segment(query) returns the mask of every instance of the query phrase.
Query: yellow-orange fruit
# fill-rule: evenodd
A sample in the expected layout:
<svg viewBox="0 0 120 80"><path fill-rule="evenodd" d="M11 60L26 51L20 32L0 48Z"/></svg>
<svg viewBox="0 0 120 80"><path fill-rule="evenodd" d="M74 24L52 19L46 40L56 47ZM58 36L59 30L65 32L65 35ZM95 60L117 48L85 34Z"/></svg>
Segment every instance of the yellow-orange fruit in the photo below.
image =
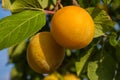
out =
<svg viewBox="0 0 120 80"><path fill-rule="evenodd" d="M59 80L59 78L57 76L53 75L49 75L45 77L44 80Z"/></svg>
<svg viewBox="0 0 120 80"><path fill-rule="evenodd" d="M71 74L67 74L64 76L64 80L79 80L81 79L76 76L77 75Z"/></svg>
<svg viewBox="0 0 120 80"><path fill-rule="evenodd" d="M43 80L62 80L62 76L60 74L56 73L53 73L49 75L44 78Z"/></svg>
<svg viewBox="0 0 120 80"><path fill-rule="evenodd" d="M57 44L51 35L51 33L49 32L41 32L37 34L31 39L27 49L27 59L28 63L33 70L39 73L49 73L56 70L60 65L64 58L64 48Z"/></svg>
<svg viewBox="0 0 120 80"><path fill-rule="evenodd" d="M59 10L54 14L52 19L51 22L51 28L50 26L51 32L52 34L57 43L66 48L74 49L78 49L86 47L92 40L94 36L95 29L94 27L94 23L91 17L88 12L84 9L80 7L76 6L67 6L65 7L64 7Z"/></svg>

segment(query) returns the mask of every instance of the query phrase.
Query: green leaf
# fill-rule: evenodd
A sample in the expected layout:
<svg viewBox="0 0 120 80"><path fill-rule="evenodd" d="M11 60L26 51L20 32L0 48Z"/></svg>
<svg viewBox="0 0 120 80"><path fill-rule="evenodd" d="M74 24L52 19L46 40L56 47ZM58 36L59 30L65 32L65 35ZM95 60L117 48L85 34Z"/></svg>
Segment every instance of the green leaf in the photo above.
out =
<svg viewBox="0 0 120 80"><path fill-rule="evenodd" d="M116 41L117 37L117 34L115 33L111 33L110 37L109 38L109 42L112 46L116 46L118 43L117 39Z"/></svg>
<svg viewBox="0 0 120 80"><path fill-rule="evenodd" d="M41 8L46 8L48 4L49 0L38 0L39 4L43 7Z"/></svg>
<svg viewBox="0 0 120 80"><path fill-rule="evenodd" d="M25 10L32 10L30 9L34 10L47 9L53 9L56 4L56 0L15 0L12 4L10 8L10 9L13 13L18 12Z"/></svg>
<svg viewBox="0 0 120 80"><path fill-rule="evenodd" d="M118 64L118 68L116 72L117 72L115 78L115 80L120 80L120 64Z"/></svg>
<svg viewBox="0 0 120 80"><path fill-rule="evenodd" d="M2 0L2 6L4 9L8 9L9 10L11 6L11 4L10 0Z"/></svg>
<svg viewBox="0 0 120 80"><path fill-rule="evenodd" d="M26 10L28 11L25 11L15 14L11 16L6 17L0 20L0 38L1 36L0 41L0 49L6 48L11 46L17 44L26 39L41 29L45 24L46 19L45 14L44 12L40 11L32 11Z"/></svg>
<svg viewBox="0 0 120 80"><path fill-rule="evenodd" d="M45 9L46 8L53 9L56 4L56 0L38 0L39 3L42 8Z"/></svg>
<svg viewBox="0 0 120 80"><path fill-rule="evenodd" d="M84 56L80 58L80 61L75 63L76 71L77 71L77 75L81 75L79 74L81 73L83 68L87 61L92 52L94 48L95 47L91 47Z"/></svg>
<svg viewBox="0 0 120 80"><path fill-rule="evenodd" d="M109 5L110 4L112 0L102 0L105 5Z"/></svg>
<svg viewBox="0 0 120 80"><path fill-rule="evenodd" d="M66 54L67 56L71 56L71 54L72 54L70 49L66 49Z"/></svg>
<svg viewBox="0 0 120 80"><path fill-rule="evenodd" d="M95 34L94 38L95 38L105 35L105 33L111 30L111 27L112 29L114 27L114 23L106 12L106 11L96 8L91 7L86 9L92 17L94 21L95 25L96 30L95 28Z"/></svg>
<svg viewBox="0 0 120 80"><path fill-rule="evenodd" d="M113 0L111 4L113 6L111 8L114 10L118 10L120 6L120 0ZM118 12L117 11L117 13L118 13Z"/></svg>
<svg viewBox="0 0 120 80"><path fill-rule="evenodd" d="M105 34L103 31L103 29L101 25L99 24L95 24L95 33L94 38L96 38L100 36L104 36Z"/></svg>
<svg viewBox="0 0 120 80"><path fill-rule="evenodd" d="M28 42L24 41L20 43L20 44L12 46L9 48L8 49L9 62L16 62L21 61L22 58L21 55L24 54L26 49L27 43Z"/></svg>
<svg viewBox="0 0 120 80"><path fill-rule="evenodd" d="M89 72L87 74L90 80L113 80L115 74L116 64L116 63L112 56L107 53L108 52L103 51L103 57L100 58L100 60L97 60L93 62L89 62L87 70Z"/></svg>
<svg viewBox="0 0 120 80"><path fill-rule="evenodd" d="M10 78L11 80L15 80L17 77L17 80L20 80L23 74L20 70L19 72L19 69L16 67L12 67L11 71L10 72Z"/></svg>
<svg viewBox="0 0 120 80"><path fill-rule="evenodd" d="M12 4L10 8L10 9L13 13L18 12L25 10L31 10L31 9L35 10L39 10L41 8L39 3L38 0L15 0Z"/></svg>
<svg viewBox="0 0 120 80"><path fill-rule="evenodd" d="M79 6L86 8L84 7L96 6L96 4L97 4L101 1L97 0L77 0L79 5L81 5Z"/></svg>
<svg viewBox="0 0 120 80"><path fill-rule="evenodd" d="M116 46L115 49L115 54L118 61L120 62L120 46Z"/></svg>
<svg viewBox="0 0 120 80"><path fill-rule="evenodd" d="M85 5L83 3L84 0L77 0L79 4L81 7L85 7Z"/></svg>
<svg viewBox="0 0 120 80"><path fill-rule="evenodd" d="M100 80L98 78L98 74L97 76L96 71L98 67L98 61L93 61L95 62L89 62L88 67L88 76L90 80Z"/></svg>

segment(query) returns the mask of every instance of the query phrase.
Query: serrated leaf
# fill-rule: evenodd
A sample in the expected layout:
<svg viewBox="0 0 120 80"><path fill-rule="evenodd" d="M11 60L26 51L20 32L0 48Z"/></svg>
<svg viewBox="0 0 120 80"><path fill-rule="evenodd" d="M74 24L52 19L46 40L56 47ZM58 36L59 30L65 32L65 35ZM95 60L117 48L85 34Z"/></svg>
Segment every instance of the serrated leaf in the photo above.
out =
<svg viewBox="0 0 120 80"><path fill-rule="evenodd" d="M116 63L112 56L108 54L108 53L104 51L103 53L103 57L101 57L101 59L94 62L90 62L88 65L88 70L87 68L88 73L89 74L87 74L90 80L113 80L115 74L116 64Z"/></svg>
<svg viewBox="0 0 120 80"><path fill-rule="evenodd" d="M1 36L0 41L0 49L1 49L12 46L13 45L17 44L29 37L41 29L45 24L46 19L45 14L44 12L40 11L32 11L29 10L25 11L15 14L11 16L6 17L0 20L0 38Z"/></svg>
<svg viewBox="0 0 120 80"><path fill-rule="evenodd" d="M109 42L112 46L116 46L118 43L117 39L116 41L117 37L117 34L116 33L112 33L110 37L109 38Z"/></svg>
<svg viewBox="0 0 120 80"><path fill-rule="evenodd" d="M10 8L10 9L13 13L18 12L25 10L32 10L30 9L36 10L41 8L39 3L38 0L15 0L12 4Z"/></svg>
<svg viewBox="0 0 120 80"><path fill-rule="evenodd" d="M110 21L108 20L112 21L111 20L109 16L106 12L106 11L100 9L98 8L90 7L88 8L87 9L87 10L91 15L95 22L95 23L99 23L99 24L103 22L104 21Z"/></svg>
<svg viewBox="0 0 120 80"><path fill-rule="evenodd" d="M95 47L91 47L88 51L84 56L80 58L80 62L75 62L75 64L77 75L81 75L80 74L84 66L88 59L94 48Z"/></svg>
<svg viewBox="0 0 120 80"><path fill-rule="evenodd" d="M95 37L94 35L95 39L97 37L103 36L106 32L111 30L112 27L113 29L114 23L106 12L106 11L96 8L94 8L90 7L90 8L85 9L89 12L93 19L95 24L95 29L96 27L95 32Z"/></svg>

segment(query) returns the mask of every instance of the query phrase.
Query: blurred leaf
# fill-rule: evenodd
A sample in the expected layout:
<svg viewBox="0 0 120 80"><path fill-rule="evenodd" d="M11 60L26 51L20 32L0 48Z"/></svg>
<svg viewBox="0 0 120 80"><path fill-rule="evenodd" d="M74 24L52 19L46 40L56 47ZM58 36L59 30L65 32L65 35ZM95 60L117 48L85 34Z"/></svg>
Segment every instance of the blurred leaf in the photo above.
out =
<svg viewBox="0 0 120 80"><path fill-rule="evenodd" d="M20 44L18 44L14 50L13 56L15 56L19 55L25 50L27 45L25 41L21 42Z"/></svg>
<svg viewBox="0 0 120 80"><path fill-rule="evenodd" d="M66 54L67 56L71 56L71 50L70 49L66 49Z"/></svg>
<svg viewBox="0 0 120 80"><path fill-rule="evenodd" d="M63 76L56 72L53 72L53 73L46 76L45 77L43 80L63 80Z"/></svg>
<svg viewBox="0 0 120 80"><path fill-rule="evenodd" d="M85 5L83 3L84 0L77 0L79 4L81 7L85 7Z"/></svg>
<svg viewBox="0 0 120 80"><path fill-rule="evenodd" d="M103 51L103 57L101 57L101 59L97 61L91 62L89 62L88 67L88 76L90 80L113 80L115 74L116 64L116 63L112 56L107 53L108 52Z"/></svg>
<svg viewBox="0 0 120 80"><path fill-rule="evenodd" d="M48 6L49 0L38 0L39 4L43 7L41 8L46 8Z"/></svg>
<svg viewBox="0 0 120 80"><path fill-rule="evenodd" d="M95 38L105 35L106 32L111 30L112 27L113 29L114 23L111 19L109 15L103 10L97 8L93 8L92 7L85 9L89 12L93 19L95 24L95 29L96 27L95 32L95 37L94 35Z"/></svg>
<svg viewBox="0 0 120 80"><path fill-rule="evenodd" d="M38 1L39 0L15 0L11 6L10 9L13 13L18 12L25 10L31 10L29 9L38 10L38 7L40 10L40 5Z"/></svg>
<svg viewBox="0 0 120 80"><path fill-rule="evenodd" d="M24 11L20 13L16 14L15 14L11 16L6 17L0 20L0 38L1 36L0 41L0 49L1 49L12 46L13 45L17 44L29 37L41 29L45 24L45 19L46 21L45 15L46 14L41 11L31 11L27 10L29 11Z"/></svg>
<svg viewBox="0 0 120 80"><path fill-rule="evenodd" d="M20 80L20 78L21 78L23 73L19 72L16 67L14 67L11 69L10 76L10 80L17 80L15 79Z"/></svg>
<svg viewBox="0 0 120 80"><path fill-rule="evenodd" d="M64 6L71 5L73 5L72 0L61 0L61 4Z"/></svg>
<svg viewBox="0 0 120 80"><path fill-rule="evenodd" d="M5 9L10 9L11 5L11 4L10 0L2 0L2 7Z"/></svg>
<svg viewBox="0 0 120 80"><path fill-rule="evenodd" d="M115 22L111 20L109 21L103 21L103 24L101 24L103 27L104 32L106 32L110 31L114 28L115 24Z"/></svg>
<svg viewBox="0 0 120 80"><path fill-rule="evenodd" d="M110 4L112 0L102 0L105 5L109 5Z"/></svg>
<svg viewBox="0 0 120 80"><path fill-rule="evenodd" d="M12 3L17 0L10 0L11 4Z"/></svg>
<svg viewBox="0 0 120 80"><path fill-rule="evenodd" d="M111 6L112 5L109 10L110 10L109 13L112 17L112 19L119 23L120 25L120 0L112 0Z"/></svg>
<svg viewBox="0 0 120 80"><path fill-rule="evenodd" d="M106 11L106 12L110 11L108 9L108 5L102 4L101 3L97 4L97 6L98 8Z"/></svg>
<svg viewBox="0 0 120 80"><path fill-rule="evenodd" d="M97 4L101 1L97 0L77 0L80 6L85 8L88 7L96 6L96 4Z"/></svg>
<svg viewBox="0 0 120 80"><path fill-rule="evenodd" d="M38 0L39 3L42 8L45 9L46 8L53 9L56 4L56 0Z"/></svg>
<svg viewBox="0 0 120 80"><path fill-rule="evenodd" d="M117 34L115 33L111 33L110 38L109 36L109 41L112 46L116 46L118 43L117 39L116 41L117 37Z"/></svg>
<svg viewBox="0 0 120 80"><path fill-rule="evenodd" d="M77 75L81 75L79 74L81 73L83 68L87 61L92 52L94 48L95 47L91 47L84 56L80 58L80 61L75 63L75 64Z"/></svg>
<svg viewBox="0 0 120 80"><path fill-rule="evenodd" d="M112 4L112 7L110 7L114 10L115 10L120 7L120 0L113 0L111 4Z"/></svg>
<svg viewBox="0 0 120 80"><path fill-rule="evenodd" d="M9 48L8 49L9 60L11 60L8 62L16 62L21 61L22 57L21 57L24 52L25 54L25 50L27 45L26 41L21 42L20 44L13 46Z"/></svg>
<svg viewBox="0 0 120 80"><path fill-rule="evenodd" d="M120 64L118 64L118 68L116 72L117 72L115 78L115 80L120 80Z"/></svg>
<svg viewBox="0 0 120 80"><path fill-rule="evenodd" d="M120 46L116 46L115 50L116 49L115 51L117 52L115 52L117 60L120 62Z"/></svg>
<svg viewBox="0 0 120 80"><path fill-rule="evenodd" d="M93 61L95 62L89 62L88 67L88 76L90 80L99 80L98 77L97 73L96 75L96 71L98 68L98 61Z"/></svg>
<svg viewBox="0 0 120 80"><path fill-rule="evenodd" d="M103 29L101 25L97 24L95 24L95 33L94 38L98 38L97 37L105 35L105 32L104 34Z"/></svg>

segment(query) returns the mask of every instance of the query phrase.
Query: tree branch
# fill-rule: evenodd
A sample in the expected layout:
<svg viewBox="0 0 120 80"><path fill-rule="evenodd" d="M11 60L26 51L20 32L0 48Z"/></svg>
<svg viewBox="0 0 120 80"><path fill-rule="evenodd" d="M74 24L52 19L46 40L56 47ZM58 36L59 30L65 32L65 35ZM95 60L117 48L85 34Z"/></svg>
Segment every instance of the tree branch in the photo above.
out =
<svg viewBox="0 0 120 80"><path fill-rule="evenodd" d="M76 0L72 0L73 5L80 6Z"/></svg>

